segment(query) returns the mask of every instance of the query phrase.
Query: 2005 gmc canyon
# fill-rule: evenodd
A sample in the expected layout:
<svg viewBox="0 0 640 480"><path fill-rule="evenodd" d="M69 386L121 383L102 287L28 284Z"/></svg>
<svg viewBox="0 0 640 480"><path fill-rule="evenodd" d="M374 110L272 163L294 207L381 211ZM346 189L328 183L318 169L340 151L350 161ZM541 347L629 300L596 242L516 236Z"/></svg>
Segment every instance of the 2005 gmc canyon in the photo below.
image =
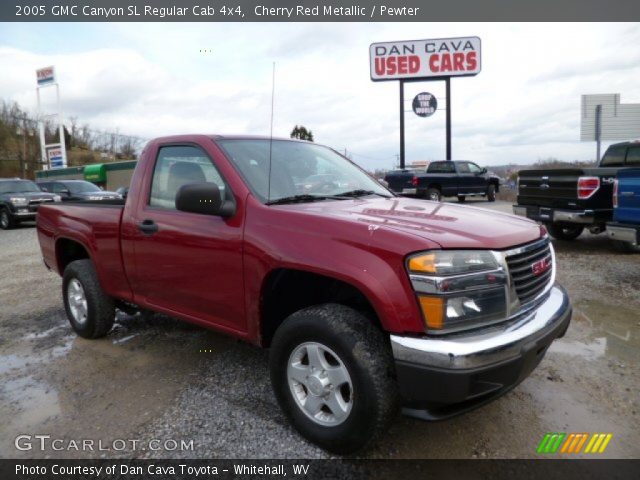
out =
<svg viewBox="0 0 640 480"><path fill-rule="evenodd" d="M512 389L535 368L554 339L564 334L571 319L571 306L565 291L555 283L555 254L544 228L528 219L462 206L396 197L366 173L332 149L306 142L241 136L186 135L155 139L145 147L134 173L126 201L41 206L36 222L45 264L63 276L63 301L71 326L81 337L96 338L106 335L114 323L114 309L156 311L229 334L270 349L270 372L275 395L285 414L303 436L330 451L347 454L361 448L386 429L401 405L408 414L427 419L444 418L476 407ZM305 181L310 177L327 181Z"/></svg>

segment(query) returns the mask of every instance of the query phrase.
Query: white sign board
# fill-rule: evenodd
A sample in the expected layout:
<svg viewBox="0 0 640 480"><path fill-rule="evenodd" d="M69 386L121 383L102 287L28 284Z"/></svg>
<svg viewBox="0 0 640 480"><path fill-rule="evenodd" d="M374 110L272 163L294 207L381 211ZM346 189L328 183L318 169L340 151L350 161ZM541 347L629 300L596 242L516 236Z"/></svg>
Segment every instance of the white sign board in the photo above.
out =
<svg viewBox="0 0 640 480"><path fill-rule="evenodd" d="M47 156L50 168L53 169L66 167L66 162L60 145L47 146Z"/></svg>
<svg viewBox="0 0 640 480"><path fill-rule="evenodd" d="M465 76L477 75L481 70L481 38L473 36L453 38L376 43L370 44L370 76L373 81L378 81L419 78Z"/></svg>
<svg viewBox="0 0 640 480"><path fill-rule="evenodd" d="M581 141L596 141L596 106L601 105L600 122L600 140L630 140L640 138L640 104L620 104L620 94L596 94L594 95L582 95L581 102L581 126L580 137Z"/></svg>
<svg viewBox="0 0 640 480"><path fill-rule="evenodd" d="M42 86L54 83L55 81L55 77L54 66L49 66L36 70L37 78L37 82L38 86Z"/></svg>

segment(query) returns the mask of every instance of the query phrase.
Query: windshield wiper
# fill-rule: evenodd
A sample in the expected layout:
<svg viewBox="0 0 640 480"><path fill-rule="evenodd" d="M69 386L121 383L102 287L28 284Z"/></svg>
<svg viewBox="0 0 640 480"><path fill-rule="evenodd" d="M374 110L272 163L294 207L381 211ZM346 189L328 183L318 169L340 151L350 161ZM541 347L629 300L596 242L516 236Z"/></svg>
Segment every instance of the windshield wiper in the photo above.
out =
<svg viewBox="0 0 640 480"><path fill-rule="evenodd" d="M381 193L376 192L372 190L357 189L355 190L348 191L332 195L335 197L357 197L369 195L375 195L380 196L384 198L390 198L390 196L385 195Z"/></svg>
<svg viewBox="0 0 640 480"><path fill-rule="evenodd" d="M266 202L267 205L294 203L310 202L328 199L332 197L304 194L299 194L280 198Z"/></svg>

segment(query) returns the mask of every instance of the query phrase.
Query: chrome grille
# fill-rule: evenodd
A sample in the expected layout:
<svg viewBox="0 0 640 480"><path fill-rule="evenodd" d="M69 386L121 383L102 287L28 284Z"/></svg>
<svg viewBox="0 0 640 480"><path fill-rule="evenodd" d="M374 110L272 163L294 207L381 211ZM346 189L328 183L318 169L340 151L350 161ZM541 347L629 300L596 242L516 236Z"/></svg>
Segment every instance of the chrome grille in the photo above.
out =
<svg viewBox="0 0 640 480"><path fill-rule="evenodd" d="M533 300L542 292L552 279L553 271L553 256L548 238L527 246L517 253L505 256L511 278L512 284L521 303L523 305ZM542 271L536 272L536 264ZM547 263L548 267L544 268Z"/></svg>
<svg viewBox="0 0 640 480"><path fill-rule="evenodd" d="M29 210L33 212L36 211L41 204L46 203L53 202L53 199L37 199L33 200L29 200Z"/></svg>

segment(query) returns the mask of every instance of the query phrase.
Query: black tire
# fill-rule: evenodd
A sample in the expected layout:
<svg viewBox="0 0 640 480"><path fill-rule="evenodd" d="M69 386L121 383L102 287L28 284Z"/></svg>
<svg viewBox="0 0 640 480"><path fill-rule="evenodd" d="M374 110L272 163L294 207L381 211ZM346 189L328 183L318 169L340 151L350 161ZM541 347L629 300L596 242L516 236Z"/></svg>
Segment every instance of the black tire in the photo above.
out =
<svg viewBox="0 0 640 480"><path fill-rule="evenodd" d="M289 420L302 436L326 450L338 454L348 454L364 448L386 429L398 411L398 392L394 376L394 365L390 347L385 341L384 334L360 313L346 306L335 304L324 304L303 309L290 315L277 330L271 346L270 357L271 382L278 402ZM296 399L289 384L288 365L293 354L309 342L318 343L331 349L348 372L351 380L350 390L351 408L343 422L330 426L322 425L310 418ZM311 398L310 390L298 383L306 397Z"/></svg>
<svg viewBox="0 0 640 480"><path fill-rule="evenodd" d="M6 208L1 208L0 211L0 226L3 230L7 230L12 228L17 224Z"/></svg>
<svg viewBox="0 0 640 480"><path fill-rule="evenodd" d="M496 188L494 184L490 184L487 189L487 200L490 202L495 202L496 198Z"/></svg>
<svg viewBox="0 0 640 480"><path fill-rule="evenodd" d="M92 260L84 259L74 261L68 264L64 271L62 289L64 304L68 319L73 329L79 336L90 339L98 338L106 335L112 328L115 318L115 308L114 301L104 293L99 283ZM76 281L81 285L83 294L86 301L85 305L86 315L83 322L74 316L73 308L70 304L68 290L75 287Z"/></svg>
<svg viewBox="0 0 640 480"><path fill-rule="evenodd" d="M580 225L566 225L554 223L546 224L546 228L551 236L556 239L569 241L578 238L583 231L584 227Z"/></svg>
<svg viewBox="0 0 640 480"><path fill-rule="evenodd" d="M466 197L463 195L458 195L458 202L460 203L464 203L466 201Z"/></svg>
<svg viewBox="0 0 640 480"><path fill-rule="evenodd" d="M618 240L612 240L614 248L618 251L624 253L640 253L640 245L634 245L629 242L622 241Z"/></svg>
<svg viewBox="0 0 640 480"><path fill-rule="evenodd" d="M429 200L435 201L439 201L438 202L442 200L442 196L440 190L437 188L430 188L427 190L426 197Z"/></svg>

